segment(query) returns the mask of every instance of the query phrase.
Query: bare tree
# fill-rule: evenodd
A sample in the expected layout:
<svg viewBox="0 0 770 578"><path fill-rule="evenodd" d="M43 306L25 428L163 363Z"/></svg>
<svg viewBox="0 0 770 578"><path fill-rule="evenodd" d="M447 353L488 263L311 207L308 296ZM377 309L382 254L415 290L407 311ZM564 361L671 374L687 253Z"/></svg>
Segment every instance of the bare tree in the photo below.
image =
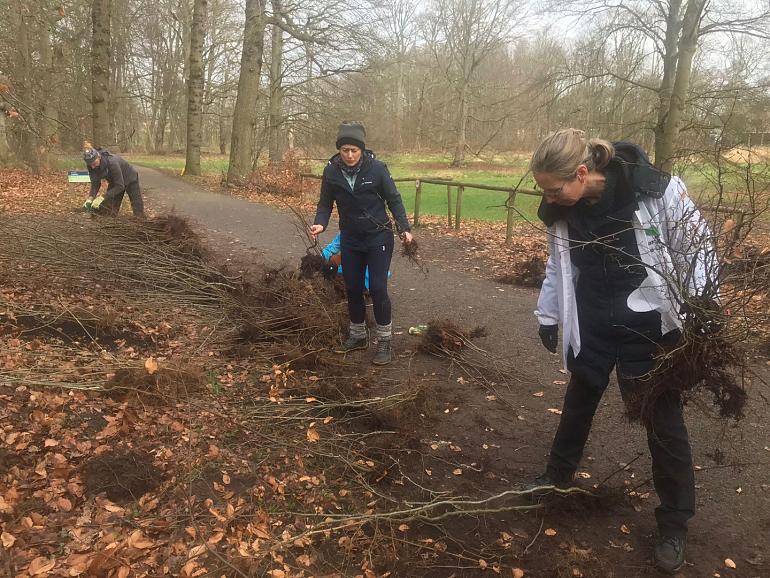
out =
<svg viewBox="0 0 770 578"><path fill-rule="evenodd" d="M110 17L111 0L93 0L91 13L92 17L91 65L92 81L92 120L93 124L92 141L96 146L105 146L111 142L110 133L110 122L108 105L109 97L111 54Z"/></svg>
<svg viewBox="0 0 770 578"><path fill-rule="evenodd" d="M284 97L283 72L284 30L279 26L273 23L271 37L271 55L269 75L270 82L269 93L268 140L268 150L270 163L280 162L283 157L286 141L283 129L283 101ZM271 0L272 11L275 16L280 15L282 11L280 0Z"/></svg>
<svg viewBox="0 0 770 578"><path fill-rule="evenodd" d="M252 163L255 152L257 125L257 106L259 98L260 77L262 69L266 20L265 15L266 0L246 0L246 6L243 45L237 97L233 117L233 124L231 140L230 159L227 176L227 183L232 185L243 184L252 172Z"/></svg>
<svg viewBox="0 0 770 578"><path fill-rule="evenodd" d="M190 48L188 60L188 96L187 119L186 160L184 174L201 175L200 158L202 135L202 114L204 77L203 62L203 52L206 30L207 0L195 0L194 4L193 13Z"/></svg>
<svg viewBox="0 0 770 578"><path fill-rule="evenodd" d="M436 48L436 63L442 67L454 93L455 119L455 142L452 166L458 166L464 162L467 143L466 136L471 86L480 65L488 56L510 41L513 28L522 15L524 7L518 0L435 0L431 18L438 32L439 43Z"/></svg>

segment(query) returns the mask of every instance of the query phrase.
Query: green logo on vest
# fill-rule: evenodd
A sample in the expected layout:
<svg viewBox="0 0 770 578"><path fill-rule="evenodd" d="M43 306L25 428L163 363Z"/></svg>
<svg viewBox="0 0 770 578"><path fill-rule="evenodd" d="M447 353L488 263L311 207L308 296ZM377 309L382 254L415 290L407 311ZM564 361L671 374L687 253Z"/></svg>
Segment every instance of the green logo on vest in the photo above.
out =
<svg viewBox="0 0 770 578"><path fill-rule="evenodd" d="M655 225L653 225L645 229L645 231L646 235L655 237L659 237L660 233L658 229Z"/></svg>

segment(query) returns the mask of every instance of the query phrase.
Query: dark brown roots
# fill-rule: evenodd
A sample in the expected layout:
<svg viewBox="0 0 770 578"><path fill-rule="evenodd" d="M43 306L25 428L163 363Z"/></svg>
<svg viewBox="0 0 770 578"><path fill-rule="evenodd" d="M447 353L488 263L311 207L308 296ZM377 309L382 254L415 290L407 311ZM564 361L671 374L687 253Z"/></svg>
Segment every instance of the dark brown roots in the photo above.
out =
<svg viewBox="0 0 770 578"><path fill-rule="evenodd" d="M482 327L477 327L469 331L465 331L460 328L450 320L435 320L428 323L428 328L424 334L417 349L423 352L433 354L445 354L459 351L468 345L469 341L475 338L486 336L486 329Z"/></svg>
<svg viewBox="0 0 770 578"><path fill-rule="evenodd" d="M721 417L738 419L743 416L747 395L742 381L744 356L726 330L727 320L717 303L704 301L692 303L684 325L683 337L677 345L664 349L659 356L656 368L647 376L638 380L635 394L628 405L627 412L630 420L650 423L657 400L662 395L673 392L687 395L702 390L710 392Z"/></svg>

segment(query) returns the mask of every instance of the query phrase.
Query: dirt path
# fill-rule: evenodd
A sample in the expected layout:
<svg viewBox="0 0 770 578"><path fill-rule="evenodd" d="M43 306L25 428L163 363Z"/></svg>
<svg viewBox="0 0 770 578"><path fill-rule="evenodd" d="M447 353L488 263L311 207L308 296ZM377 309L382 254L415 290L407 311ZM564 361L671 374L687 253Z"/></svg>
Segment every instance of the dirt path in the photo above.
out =
<svg viewBox="0 0 770 578"><path fill-rule="evenodd" d="M567 376L559 372L560 360L541 349L532 312L538 292L501 285L441 266L440 262L452 252L446 240L421 236L416 233L431 268L427 278L401 257L394 258L391 289L398 361L384 370L371 369L367 353L361 354L361 373L382 381L418 374L432 382L430 409L413 423L403 424L405 458L422 484L475 496L503 491L515 483L532 478L541 471L559 416L547 410L560 408ZM616 473L606 484L616 499L603 500L598 507L558 503L541 514L489 516L456 524L456 540L494 541L497 532L517 530L534 542L521 565L532 576L566 576L579 567L585 576L640 576L656 574L647 567L654 520L652 512L657 500L648 483L650 467L643 430L624 421L617 387L611 386L597 415L583 466L587 485ZM767 409L768 387L755 382L751 391L752 411L737 427L728 429L694 408L688 408L687 418L694 450L699 511L691 527L686 576L770 576L770 422ZM225 196L213 194L151 169L140 169L141 178L150 210L171 210L191 218L209 231L218 249L242 263L244 253L254 262L286 262L295 267L306 248L288 212ZM462 326L484 325L490 334L476 344L515 367L510 385L484 389L438 362L411 355L416 343L407 333L408 326L448 317ZM626 486L639 487L636 502L621 495ZM569 546L591 550L590 561L583 560ZM556 528L556 538L537 536L540 528ZM726 570L724 559L734 559L738 570ZM757 361L767 383L767 368L763 360ZM331 240L332 232L323 235L322 244ZM462 575L476 575L480 571L467 569ZM451 473L459 467L464 472L459 476ZM634 462L625 471L620 465Z"/></svg>

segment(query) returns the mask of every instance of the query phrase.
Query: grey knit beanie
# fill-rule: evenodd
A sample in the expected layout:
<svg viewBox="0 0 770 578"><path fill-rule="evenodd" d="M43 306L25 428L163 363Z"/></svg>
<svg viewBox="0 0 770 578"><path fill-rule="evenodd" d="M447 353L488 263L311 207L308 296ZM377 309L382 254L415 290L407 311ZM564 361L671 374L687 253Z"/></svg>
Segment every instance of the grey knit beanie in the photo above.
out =
<svg viewBox="0 0 770 578"><path fill-rule="evenodd" d="M356 146L362 150L365 150L365 143L366 131L364 125L359 122L353 121L344 121L339 125L336 143L336 148L339 149L346 144Z"/></svg>
<svg viewBox="0 0 770 578"><path fill-rule="evenodd" d="M101 156L98 151L92 148L86 148L83 154L83 158L87 165L90 167L95 160Z"/></svg>

